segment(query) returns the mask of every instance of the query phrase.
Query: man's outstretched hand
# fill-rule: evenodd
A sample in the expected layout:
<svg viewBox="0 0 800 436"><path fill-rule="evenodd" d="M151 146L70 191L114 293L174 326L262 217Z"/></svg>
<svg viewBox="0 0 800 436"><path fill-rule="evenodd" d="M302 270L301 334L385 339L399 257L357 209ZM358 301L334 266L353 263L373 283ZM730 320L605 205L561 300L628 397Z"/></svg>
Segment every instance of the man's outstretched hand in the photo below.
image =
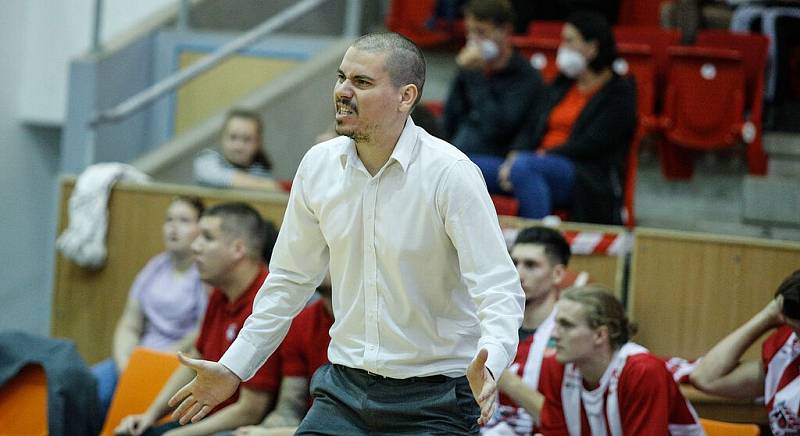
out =
<svg viewBox="0 0 800 436"><path fill-rule="evenodd" d="M192 381L180 389L168 402L170 407L178 406L171 415L183 425L190 422L195 423L204 417L216 406L231 396L236 390L241 381L238 376L220 363L187 357L180 352L178 356L181 363L195 371L196 375Z"/></svg>
<svg viewBox="0 0 800 436"><path fill-rule="evenodd" d="M496 409L497 389L496 383L490 372L485 366L486 361L488 357L488 351L482 348L467 369L467 376L473 395L481 410L481 414L478 420L478 425L485 425L493 415Z"/></svg>

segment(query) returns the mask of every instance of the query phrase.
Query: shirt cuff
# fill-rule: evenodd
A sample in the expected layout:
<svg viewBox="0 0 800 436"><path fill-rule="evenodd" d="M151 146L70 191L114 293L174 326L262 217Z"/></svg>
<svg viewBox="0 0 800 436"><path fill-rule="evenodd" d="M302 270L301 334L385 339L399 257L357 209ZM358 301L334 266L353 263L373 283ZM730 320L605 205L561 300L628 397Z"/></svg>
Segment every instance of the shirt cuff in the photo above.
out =
<svg viewBox="0 0 800 436"><path fill-rule="evenodd" d="M479 343L478 351L485 348L488 352L488 357L485 366L497 380L504 370L508 367L510 361L504 348L501 346L488 342L483 343Z"/></svg>
<svg viewBox="0 0 800 436"><path fill-rule="evenodd" d="M263 362L258 357L257 349L249 343L241 338L237 338L219 360L219 363L229 369L243 381L247 381L254 376L256 372Z"/></svg>

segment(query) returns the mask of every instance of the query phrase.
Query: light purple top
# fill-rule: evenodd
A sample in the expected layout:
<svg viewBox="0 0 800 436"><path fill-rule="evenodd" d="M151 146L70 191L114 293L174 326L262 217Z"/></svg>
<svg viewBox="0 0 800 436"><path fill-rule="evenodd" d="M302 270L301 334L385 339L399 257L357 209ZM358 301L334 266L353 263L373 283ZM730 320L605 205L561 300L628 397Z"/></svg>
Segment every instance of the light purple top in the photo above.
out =
<svg viewBox="0 0 800 436"><path fill-rule="evenodd" d="M180 339L197 327L205 312L208 297L194 265L182 273L176 272L169 254L161 253L150 260L137 276L130 290L130 297L138 301L144 316L144 329L138 345L158 350L168 350Z"/></svg>

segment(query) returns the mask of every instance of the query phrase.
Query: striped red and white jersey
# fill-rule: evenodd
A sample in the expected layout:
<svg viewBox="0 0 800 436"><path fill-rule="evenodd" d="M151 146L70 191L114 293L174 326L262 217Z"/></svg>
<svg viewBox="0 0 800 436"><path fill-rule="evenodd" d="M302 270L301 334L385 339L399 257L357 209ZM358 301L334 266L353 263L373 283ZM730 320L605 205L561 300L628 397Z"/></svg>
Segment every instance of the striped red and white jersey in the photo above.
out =
<svg viewBox="0 0 800 436"><path fill-rule="evenodd" d="M545 435L583 436L662 435L700 436L705 433L692 406L683 396L677 384L661 359L651 354L645 348L629 342L618 351L602 378L598 387L593 390L586 390L580 371L571 364L562 365L553 357L544 359L540 381L540 392L546 397L541 416L541 433Z"/></svg>
<svg viewBox="0 0 800 436"><path fill-rule="evenodd" d="M800 435L800 418L798 418L800 401L800 340L795 332L789 326L782 326L771 334L764 343L762 349L762 358L766 374L765 379L765 404L769 411L769 420L772 433L777 436L792 435Z"/></svg>

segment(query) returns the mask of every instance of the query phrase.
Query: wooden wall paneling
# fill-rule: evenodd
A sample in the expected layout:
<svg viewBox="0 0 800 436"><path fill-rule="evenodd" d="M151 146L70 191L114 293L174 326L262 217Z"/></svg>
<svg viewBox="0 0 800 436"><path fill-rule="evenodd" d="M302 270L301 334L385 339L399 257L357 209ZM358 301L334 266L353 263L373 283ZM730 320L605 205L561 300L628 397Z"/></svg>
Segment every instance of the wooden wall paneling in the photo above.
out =
<svg viewBox="0 0 800 436"><path fill-rule="evenodd" d="M709 236L700 234L644 229L638 229L635 236L630 282L630 308L632 317L639 325L639 334L634 338L657 354L694 358L699 357L727 334L746 321L767 304L779 283L790 273L800 267L800 244L783 242L741 238ZM759 357L759 347L753 346L746 355L751 358Z"/></svg>
<svg viewBox="0 0 800 436"><path fill-rule="evenodd" d="M134 185L121 183L112 190L109 200L109 214L107 240L107 262L103 268L93 271L79 267L59 253L56 256L52 323L51 332L54 336L70 338L75 341L79 351L90 364L110 356L113 331L126 302L130 287L136 275L150 258L163 250L162 225L166 208L176 195L197 195L209 206L225 201L244 201L252 205L266 218L280 226L285 208L287 198L285 194L268 194L252 192L216 190L196 187L166 184ZM69 197L74 187L75 178L65 178L61 185L59 221L59 235L67 225L67 206Z"/></svg>

